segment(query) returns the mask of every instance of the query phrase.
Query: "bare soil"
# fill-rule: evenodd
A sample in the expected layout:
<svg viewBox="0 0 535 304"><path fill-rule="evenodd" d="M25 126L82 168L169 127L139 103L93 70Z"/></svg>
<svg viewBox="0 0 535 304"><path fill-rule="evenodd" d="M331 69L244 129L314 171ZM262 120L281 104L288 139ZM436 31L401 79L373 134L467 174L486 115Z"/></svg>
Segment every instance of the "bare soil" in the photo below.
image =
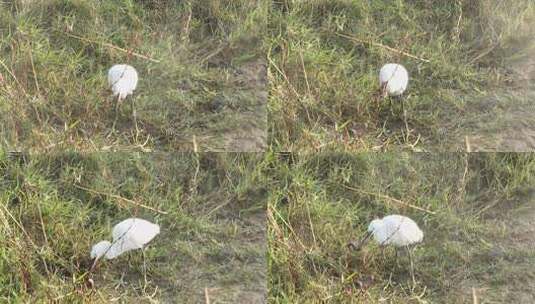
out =
<svg viewBox="0 0 535 304"><path fill-rule="evenodd" d="M459 138L457 147L464 145L466 150L477 152L493 151L510 152L530 152L535 151L535 102L535 48L535 44L512 49L510 58L507 63L511 87L501 88L485 97L482 103L487 105L491 112L489 119L477 122L475 128L463 138ZM492 109L493 105L500 105Z"/></svg>
<svg viewBox="0 0 535 304"><path fill-rule="evenodd" d="M482 274L478 274L474 280L462 282L460 286L462 293L457 300L458 303L479 303L484 304L513 303L526 304L535 303L535 191L531 191L529 195L525 198L525 202L516 202L521 206L508 210L496 210L489 220L489 224L494 225L502 237L492 240L490 251L482 254L480 258L485 259L488 270Z"/></svg>

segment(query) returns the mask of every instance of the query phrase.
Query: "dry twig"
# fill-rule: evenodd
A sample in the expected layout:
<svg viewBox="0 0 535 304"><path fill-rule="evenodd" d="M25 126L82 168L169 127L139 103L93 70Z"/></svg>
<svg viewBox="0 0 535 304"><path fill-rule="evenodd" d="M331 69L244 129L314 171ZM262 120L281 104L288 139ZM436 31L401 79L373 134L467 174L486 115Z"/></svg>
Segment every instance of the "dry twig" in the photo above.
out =
<svg viewBox="0 0 535 304"><path fill-rule="evenodd" d="M142 204L130 199L128 199L118 195L110 193L101 192L88 188L78 185L74 185L75 187L88 192L95 194L107 196L132 204L136 206L156 212L162 214L169 214L166 212L153 207Z"/></svg>
<svg viewBox="0 0 535 304"><path fill-rule="evenodd" d="M430 63L430 60L417 56L401 50L382 44L377 42L364 40L351 36L339 33L334 33L338 36L343 37L355 42L363 44L367 44L382 48L399 54L408 57L422 61L426 63Z"/></svg>
<svg viewBox="0 0 535 304"><path fill-rule="evenodd" d="M420 207L413 205L392 197L382 194L369 192L365 191L345 185L342 185L343 187L352 191L358 192L362 194L370 195L382 198L398 204L431 214L435 216L436 212Z"/></svg>
<svg viewBox="0 0 535 304"><path fill-rule="evenodd" d="M97 41L96 41L83 37L69 33L65 32L60 32L72 38L79 39L79 40L94 44L100 44L106 47L130 54L136 57L147 60L153 62L158 63L161 61L145 55L141 54L131 50L124 49L122 48L107 42Z"/></svg>

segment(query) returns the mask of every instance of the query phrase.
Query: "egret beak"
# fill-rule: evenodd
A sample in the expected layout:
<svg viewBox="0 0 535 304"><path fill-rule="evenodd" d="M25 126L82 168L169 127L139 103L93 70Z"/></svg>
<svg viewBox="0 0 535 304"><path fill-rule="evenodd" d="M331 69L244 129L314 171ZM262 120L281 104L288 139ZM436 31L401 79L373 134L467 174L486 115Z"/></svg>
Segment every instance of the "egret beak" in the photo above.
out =
<svg viewBox="0 0 535 304"><path fill-rule="evenodd" d="M388 97L387 87L388 83L389 82L386 82L382 84L380 89L381 91L381 97L384 99Z"/></svg>
<svg viewBox="0 0 535 304"><path fill-rule="evenodd" d="M350 242L348 245L349 248L356 250L360 250L368 241L372 235L372 232L369 232L369 231L365 233L364 237L357 242Z"/></svg>
<svg viewBox="0 0 535 304"><path fill-rule="evenodd" d="M93 258L92 261L91 265L88 271L88 272L92 272L96 267L98 263L99 258L97 257L95 258Z"/></svg>

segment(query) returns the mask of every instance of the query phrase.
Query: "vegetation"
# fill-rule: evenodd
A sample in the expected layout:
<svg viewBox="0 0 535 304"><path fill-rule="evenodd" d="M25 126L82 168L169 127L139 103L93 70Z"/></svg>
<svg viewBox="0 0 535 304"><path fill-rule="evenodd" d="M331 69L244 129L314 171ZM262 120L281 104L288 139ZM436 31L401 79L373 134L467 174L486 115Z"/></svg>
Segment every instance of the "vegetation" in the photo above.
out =
<svg viewBox="0 0 535 304"><path fill-rule="evenodd" d="M40 152L74 149L78 151L178 151L260 151L266 146L267 115L266 110L267 93L264 55L261 38L266 26L266 5L261 1L212 1L208 4L197 1L132 0L122 1L55 0L37 1L7 1L0 5L0 129L1 145L7 148ZM139 85L133 96L117 108L106 81L107 69L118 63L127 63L135 67L140 75ZM139 131L133 127L133 106L137 112Z"/></svg>
<svg viewBox="0 0 535 304"><path fill-rule="evenodd" d="M323 303L535 303L535 270L533 177L535 173L535 156L518 154L406 153L411 151L529 151L535 148L534 113L531 103L535 94L535 4L529 0L386 1L334 0L215 0L211 1L131 0L96 1L82 0L12 1L0 2L0 302L105 303L113 302L232 303ZM416 284L409 277L406 256L396 259L391 248L384 255L373 242L360 250L350 250L346 244L361 237L371 219L394 213L409 215L425 232L424 242L415 248ZM145 250L147 270L141 252L134 251L111 261L100 261L93 270L89 250L96 241L107 239L114 224L136 215L160 224L163 230ZM140 82L134 95L118 106L106 84L106 71L115 63L127 63L139 70ZM377 81L379 67L388 62L401 63L410 71L409 91L399 100L381 97ZM132 122L135 108L139 129ZM398 152L372 155L377 151Z"/></svg>
<svg viewBox="0 0 535 304"><path fill-rule="evenodd" d="M532 266L535 261L533 222L535 211L533 192L535 160L532 155L504 154L349 154L324 153L316 155L290 155L281 160L274 171L275 180L280 181L278 190L271 193L268 205L269 273L270 303L472 303L473 294L483 303L529 303L534 301L535 287L530 280L535 274ZM369 221L388 214L402 214L412 217L424 231L424 241L414 250L416 285L412 284L407 256L400 256L397 265L393 249L387 249L383 260L379 247L372 242L359 251L348 249L347 244L363 236Z"/></svg>
<svg viewBox="0 0 535 304"><path fill-rule="evenodd" d="M230 154L181 154L176 156L129 153L97 154L84 155L63 153L44 156L0 156L0 302L15 303L43 302L54 303L109 303L118 299L122 302L204 303L207 298L213 303L262 303L266 296L266 225L265 220L266 196L264 178L260 173L263 167L262 159L254 155ZM91 246L100 240L109 239L113 225L134 215L161 225L161 232L145 249L147 283L144 279L143 256L140 251L132 251L112 260L101 260L93 271L89 271L93 262L89 256Z"/></svg>
<svg viewBox="0 0 535 304"><path fill-rule="evenodd" d="M526 92L525 72L527 67L532 72L533 45L535 14L534 2L526 0L473 1L385 1L320 0L308 1L275 1L270 14L269 33L270 129L272 133L272 149L287 151L334 150L338 151L425 150L441 151L476 150L521 151L533 150L531 125L535 122L530 115L533 90ZM379 97L378 72L381 66L389 62L397 62L406 66L411 77L408 90L403 99L406 111L407 126L403 122L403 113L399 101L393 100L394 107ZM528 73L530 80L535 79L534 73ZM517 140L506 142L511 136Z"/></svg>

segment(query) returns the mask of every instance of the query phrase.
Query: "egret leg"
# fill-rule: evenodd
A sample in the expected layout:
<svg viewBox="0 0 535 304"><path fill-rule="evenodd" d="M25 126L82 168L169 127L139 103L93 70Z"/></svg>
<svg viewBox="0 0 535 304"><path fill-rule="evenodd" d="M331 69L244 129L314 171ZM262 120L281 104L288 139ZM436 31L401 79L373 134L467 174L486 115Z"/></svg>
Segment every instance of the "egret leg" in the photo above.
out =
<svg viewBox="0 0 535 304"><path fill-rule="evenodd" d="M145 289L147 285L147 273L145 253L145 249L143 247L142 251L143 259L143 267L144 277Z"/></svg>
<svg viewBox="0 0 535 304"><path fill-rule="evenodd" d="M394 247L395 251L395 259L397 268L400 268L399 261L398 255L399 257L398 248L396 247Z"/></svg>
<svg viewBox="0 0 535 304"><path fill-rule="evenodd" d="M408 135L406 135L408 139L410 132L407 120L407 113L404 105L404 101L405 100L401 99L402 110L403 114L403 119L405 126L407 134Z"/></svg>
<svg viewBox="0 0 535 304"><path fill-rule="evenodd" d="M114 133L115 132L115 128L118 120L119 112L119 105L121 102L119 97L115 104L115 116L114 121L112 127L112 132L110 133Z"/></svg>
<svg viewBox="0 0 535 304"><path fill-rule="evenodd" d="M384 265L386 261L385 250L384 246L380 246L381 253L382 259L382 264Z"/></svg>
<svg viewBox="0 0 535 304"><path fill-rule="evenodd" d="M132 98L131 104L132 108L132 113L135 127L136 131L136 141L139 134L139 130L137 120L137 114L134 103L134 99Z"/></svg>
<svg viewBox="0 0 535 304"><path fill-rule="evenodd" d="M414 273L414 266L412 256L411 250L407 245L406 247L410 262L410 269L413 285L414 287L416 284Z"/></svg>

